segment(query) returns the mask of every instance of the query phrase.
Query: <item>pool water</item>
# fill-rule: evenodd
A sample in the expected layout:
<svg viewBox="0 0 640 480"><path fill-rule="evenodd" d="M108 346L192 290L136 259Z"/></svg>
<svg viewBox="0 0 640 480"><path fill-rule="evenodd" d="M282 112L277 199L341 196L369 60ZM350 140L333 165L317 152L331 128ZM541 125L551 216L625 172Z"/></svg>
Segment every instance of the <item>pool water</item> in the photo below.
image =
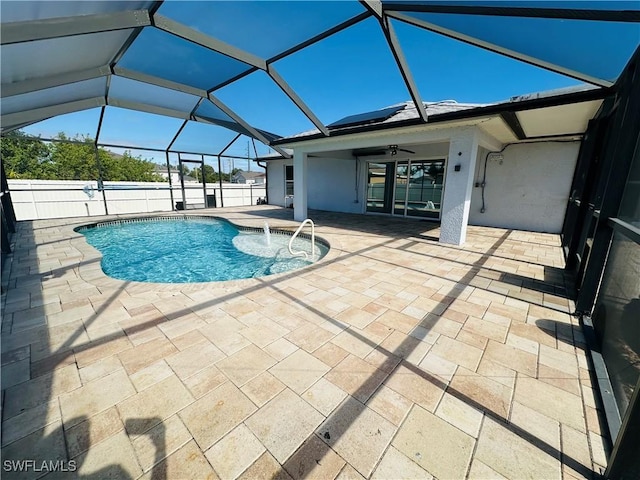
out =
<svg viewBox="0 0 640 480"><path fill-rule="evenodd" d="M329 247L316 240L315 255L311 259L311 241L297 236L292 247L294 251L308 251L309 259L291 256L287 248L291 235L248 231L240 230L232 224L222 219L178 217L169 219L142 219L134 221L118 222L78 229L85 236L88 243L100 251L103 256L101 267L106 274L117 279L143 282L166 283L186 283L207 282L259 277L280 273L304 267L321 258L327 253Z"/></svg>

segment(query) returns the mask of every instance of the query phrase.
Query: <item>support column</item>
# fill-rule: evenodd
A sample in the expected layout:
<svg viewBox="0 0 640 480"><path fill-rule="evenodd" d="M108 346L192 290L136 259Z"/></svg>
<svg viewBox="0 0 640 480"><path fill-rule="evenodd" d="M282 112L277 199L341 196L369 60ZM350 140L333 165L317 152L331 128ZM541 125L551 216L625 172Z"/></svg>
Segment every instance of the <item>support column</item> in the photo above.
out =
<svg viewBox="0 0 640 480"><path fill-rule="evenodd" d="M443 201L442 202L440 243L461 245L465 242L477 156L478 152L478 136L475 127L461 129L452 136L450 141Z"/></svg>
<svg viewBox="0 0 640 480"><path fill-rule="evenodd" d="M294 220L299 221L304 221L307 217L307 200L308 160L307 153L294 150L294 159L293 163L294 177Z"/></svg>

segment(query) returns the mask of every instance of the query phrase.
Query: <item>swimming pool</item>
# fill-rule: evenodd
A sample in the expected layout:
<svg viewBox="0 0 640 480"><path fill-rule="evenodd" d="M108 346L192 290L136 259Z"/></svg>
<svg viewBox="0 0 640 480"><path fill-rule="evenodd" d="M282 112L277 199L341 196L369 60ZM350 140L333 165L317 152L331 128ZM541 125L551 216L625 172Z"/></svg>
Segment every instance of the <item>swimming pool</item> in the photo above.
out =
<svg viewBox="0 0 640 480"><path fill-rule="evenodd" d="M80 227L75 230L85 236L88 243L100 251L103 256L101 266L105 274L117 279L143 282L166 283L198 283L260 277L284 272L304 267L323 257L329 250L328 244L316 238L315 256L311 259L311 241L301 235L294 240L293 251L303 250L309 254L309 260L291 255L288 249L291 233L276 231L266 232L260 229L238 227L223 219L207 217L184 216L147 218L108 222Z"/></svg>

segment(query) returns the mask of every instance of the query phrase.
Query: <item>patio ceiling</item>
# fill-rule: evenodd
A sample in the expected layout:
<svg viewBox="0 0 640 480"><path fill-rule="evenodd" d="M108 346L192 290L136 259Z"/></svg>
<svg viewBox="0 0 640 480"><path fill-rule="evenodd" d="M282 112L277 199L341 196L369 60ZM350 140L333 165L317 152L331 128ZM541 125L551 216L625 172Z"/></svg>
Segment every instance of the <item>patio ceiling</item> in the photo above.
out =
<svg viewBox="0 0 640 480"><path fill-rule="evenodd" d="M234 2L112 1L81 2L35 1L7 2L1 3L1 126L4 133L60 115L97 108L101 110L95 130L97 143L101 143L102 120L111 110L121 108L176 118L175 135L166 137L166 149L172 148L193 122L209 126L212 132L225 128L232 137L238 134L260 141L288 157L286 152L273 143L286 134L259 128L221 99L221 90L259 72L265 87L272 88L325 137L332 131L279 71L276 63L341 32L373 19L379 24L379 33L388 48L421 121L428 122L428 114L393 26L401 22L457 39L600 87L612 86L640 41L640 13L637 2L518 2L356 1L348 0L331 2L313 1L299 2L243 1ZM614 24L618 35L615 50L604 33ZM219 140L200 153L218 153L228 141ZM206 138L210 130L203 128L198 133ZM267 93L258 91L255 98L266 98Z"/></svg>

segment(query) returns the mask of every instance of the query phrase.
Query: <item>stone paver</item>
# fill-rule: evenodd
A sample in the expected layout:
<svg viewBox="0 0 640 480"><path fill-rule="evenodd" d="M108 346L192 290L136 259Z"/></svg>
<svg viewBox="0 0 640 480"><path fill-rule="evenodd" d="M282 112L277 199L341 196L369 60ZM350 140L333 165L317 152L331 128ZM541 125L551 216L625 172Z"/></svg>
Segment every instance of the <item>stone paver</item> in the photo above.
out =
<svg viewBox="0 0 640 480"><path fill-rule="evenodd" d="M77 472L79 477L86 476L93 476L93 478L135 478L139 477L142 471L136 459L133 448L124 430L93 446L89 450L77 457L77 463L79 467Z"/></svg>
<svg viewBox="0 0 640 480"><path fill-rule="evenodd" d="M348 462L360 473L366 477L370 476L374 468L396 431L396 427L381 416L352 397L349 396L316 431L319 437Z"/></svg>
<svg viewBox="0 0 640 480"><path fill-rule="evenodd" d="M372 480L404 479L408 480L413 479L418 479L431 480L433 477L421 467L392 446L388 449L371 477Z"/></svg>
<svg viewBox="0 0 640 480"><path fill-rule="evenodd" d="M295 352L272 368L270 370L271 373L295 392L299 395L331 369L331 368L304 350L300 349Z"/></svg>
<svg viewBox="0 0 640 480"><path fill-rule="evenodd" d="M163 420L182 410L193 402L193 397L175 375L174 375L121 402L118 407L121 417L125 422L125 426L129 434L136 433L142 433ZM131 425L136 432L132 432L128 422L135 422Z"/></svg>
<svg viewBox="0 0 640 480"><path fill-rule="evenodd" d="M243 386L241 389L257 406L262 406L287 387L286 385L268 372L264 372L253 379Z"/></svg>
<svg viewBox="0 0 640 480"><path fill-rule="evenodd" d="M119 370L111 374L93 381L73 391L60 396L62 415L65 423L68 427L108 408L116 405L135 394L135 390L129 378L124 370Z"/></svg>
<svg viewBox="0 0 640 480"><path fill-rule="evenodd" d="M58 399L50 402L41 404L33 408L25 410L21 413L2 422L2 446L11 443L18 439L28 435L54 422L60 420L61 414Z"/></svg>
<svg viewBox="0 0 640 480"><path fill-rule="evenodd" d="M396 426L400 425L413 404L412 402L398 393L384 385L377 390L377 392L367 401L367 406L378 413Z"/></svg>
<svg viewBox="0 0 640 480"><path fill-rule="evenodd" d="M507 478L528 478L532 479L541 478L549 479L560 478L560 465L559 461L522 438L491 418L485 418L478 442L475 458Z"/></svg>
<svg viewBox="0 0 640 480"><path fill-rule="evenodd" d="M133 284L106 277L100 267L100 256L73 227L101 220L93 217L19 223L2 305L2 459L78 460L81 475L141 478L345 479L382 478L587 478L606 462L601 425L580 327L568 313L572 304L560 294L572 286L564 275L559 236L470 226L465 246L439 245L437 224L392 218L310 211L318 233L332 245L328 256L310 268L265 278L205 284ZM242 225L262 228L266 218L274 228L295 228L291 210L265 206L204 211Z"/></svg>
<svg viewBox="0 0 640 480"><path fill-rule="evenodd" d="M277 460L282 463L297 449L314 430L324 417L311 406L290 390L286 389L274 398L246 421L247 425L255 435Z"/></svg>
<svg viewBox="0 0 640 480"><path fill-rule="evenodd" d="M238 478L244 480L266 479L277 480L291 480L291 476L286 471L273 457L269 452L265 452Z"/></svg>
<svg viewBox="0 0 640 480"><path fill-rule="evenodd" d="M132 444L138 461L145 472L151 470L154 465L181 448L181 447L193 439L188 430L178 416L174 415L141 434L132 431ZM129 422L129 428L131 428L131 422Z"/></svg>
<svg viewBox="0 0 640 480"><path fill-rule="evenodd" d="M297 480L308 479L322 480L335 478L340 471L345 466L345 461L316 436L312 434L307 441L287 460L283 466L293 479Z"/></svg>
<svg viewBox="0 0 640 480"><path fill-rule="evenodd" d="M372 394L386 378L388 374L381 370L353 355L350 355L328 373L325 378L362 402L366 402Z"/></svg>
<svg viewBox="0 0 640 480"><path fill-rule="evenodd" d="M264 452L265 448L262 444L244 424L241 424L232 431L221 440L204 453L219 476L223 480L236 478Z"/></svg>
<svg viewBox="0 0 640 480"><path fill-rule="evenodd" d="M205 450L223 437L256 410L255 405L235 386L231 382L227 382L182 410L179 415L200 447Z"/></svg>
<svg viewBox="0 0 640 480"><path fill-rule="evenodd" d="M327 416L342 402L347 395L347 393L324 378L322 378L302 394L302 398L324 415Z"/></svg>
<svg viewBox="0 0 640 480"><path fill-rule="evenodd" d="M276 363L276 360L254 345L249 345L217 363L217 367L237 386L241 386L265 371Z"/></svg>
<svg viewBox="0 0 640 480"><path fill-rule="evenodd" d="M190 442L158 464L150 471L141 477L142 480L151 480L177 478L189 479L194 478L212 480L218 480L218 477L194 440Z"/></svg>
<svg viewBox="0 0 640 480"><path fill-rule="evenodd" d="M79 375L75 364L73 364L50 373L8 388L5 392L3 414L4 419L10 418L29 409L45 403L60 395L73 390L81 386Z"/></svg>
<svg viewBox="0 0 640 480"><path fill-rule="evenodd" d="M416 405L409 414L406 421L400 428L392 444L396 448L407 457L412 459L430 474L438 478L464 478L471 458L475 441L472 437L429 412Z"/></svg>
<svg viewBox="0 0 640 480"><path fill-rule="evenodd" d="M120 419L116 408L113 407L72 426L65 426L65 436L69 457L73 458L86 451L92 446L114 435L125 428Z"/></svg>

